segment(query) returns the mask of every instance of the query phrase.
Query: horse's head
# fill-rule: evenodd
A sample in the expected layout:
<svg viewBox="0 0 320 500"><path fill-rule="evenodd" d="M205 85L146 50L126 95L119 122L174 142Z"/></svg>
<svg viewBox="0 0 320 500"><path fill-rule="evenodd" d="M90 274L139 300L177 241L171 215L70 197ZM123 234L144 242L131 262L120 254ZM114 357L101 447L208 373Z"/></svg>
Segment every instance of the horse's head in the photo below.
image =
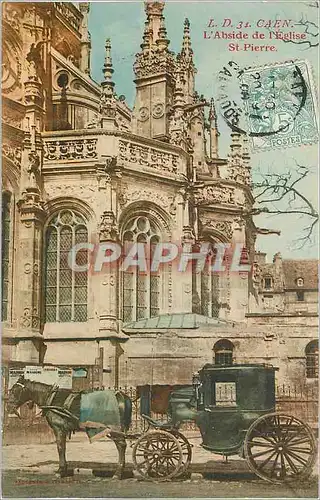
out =
<svg viewBox="0 0 320 500"><path fill-rule="evenodd" d="M25 403L31 400L31 394L29 389L27 385L27 381L22 374L12 387L9 392L8 405L8 413L15 413L20 419L20 415L18 411L19 407Z"/></svg>

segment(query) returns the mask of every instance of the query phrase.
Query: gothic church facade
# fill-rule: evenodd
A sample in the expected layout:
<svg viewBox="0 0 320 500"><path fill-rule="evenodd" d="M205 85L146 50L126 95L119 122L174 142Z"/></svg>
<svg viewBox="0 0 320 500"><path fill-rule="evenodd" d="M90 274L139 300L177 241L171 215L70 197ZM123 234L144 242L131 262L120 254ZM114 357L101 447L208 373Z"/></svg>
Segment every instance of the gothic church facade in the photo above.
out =
<svg viewBox="0 0 320 500"><path fill-rule="evenodd" d="M57 365L94 364L103 357L103 385L190 384L193 372L215 357L221 361L272 363L281 366L281 378L304 373L304 344L314 339L314 321L307 332L299 322L289 329L283 322L258 322L248 316L259 311L259 294L252 272L232 271L226 256L224 273L208 273L217 243L229 244L230 248L244 248L239 261L253 267L257 229L252 219L253 196L251 190L250 158L245 138L237 133L230 133L230 151L226 159L219 156L219 135L214 99L198 95L195 85L196 73L188 19L181 28L181 50L175 55L169 47L162 2L145 2L146 19L141 46L134 63L136 95L132 111L123 97L117 95L114 81L110 39L106 41L101 84L96 83L90 76L91 41L88 29L89 3L39 3L3 3L3 211L3 261L2 290L3 350L5 362L50 363ZM86 242L97 246L111 243L120 244L125 249L134 243L141 243L150 255L158 242L174 243L183 251L194 251L205 242L212 251L202 271L191 265L182 273L173 262L157 270L132 268L123 271L119 265L104 266L101 272L94 272L92 267L80 272L69 267L68 255L72 246ZM287 359L291 332L297 332L301 348L297 356L302 361L290 368L280 360ZM77 255L77 263L83 265L93 256L84 249Z"/></svg>

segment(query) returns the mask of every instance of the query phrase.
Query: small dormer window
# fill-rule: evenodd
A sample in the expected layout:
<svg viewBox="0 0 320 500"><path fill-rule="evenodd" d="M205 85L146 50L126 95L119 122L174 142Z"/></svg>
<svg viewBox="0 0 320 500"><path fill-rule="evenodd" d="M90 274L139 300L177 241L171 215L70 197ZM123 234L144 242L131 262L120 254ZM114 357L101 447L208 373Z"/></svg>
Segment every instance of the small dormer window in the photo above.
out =
<svg viewBox="0 0 320 500"><path fill-rule="evenodd" d="M303 278L300 277L296 279L296 284L298 287L302 287L304 286L304 282Z"/></svg>
<svg viewBox="0 0 320 500"><path fill-rule="evenodd" d="M273 285L273 280L271 276L267 276L265 277L264 278L264 289L271 289Z"/></svg>

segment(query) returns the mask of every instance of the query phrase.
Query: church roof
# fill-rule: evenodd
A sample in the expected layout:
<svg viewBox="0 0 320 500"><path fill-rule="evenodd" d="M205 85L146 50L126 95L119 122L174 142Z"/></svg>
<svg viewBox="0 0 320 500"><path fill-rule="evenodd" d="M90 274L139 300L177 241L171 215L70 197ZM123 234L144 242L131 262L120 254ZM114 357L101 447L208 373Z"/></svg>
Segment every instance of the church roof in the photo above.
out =
<svg viewBox="0 0 320 500"><path fill-rule="evenodd" d="M150 318L142 319L123 325L123 329L161 329L195 329L200 327L201 325L208 324L214 327L218 327L229 324L228 322L217 318L212 318L194 313L177 313L173 314L166 314Z"/></svg>

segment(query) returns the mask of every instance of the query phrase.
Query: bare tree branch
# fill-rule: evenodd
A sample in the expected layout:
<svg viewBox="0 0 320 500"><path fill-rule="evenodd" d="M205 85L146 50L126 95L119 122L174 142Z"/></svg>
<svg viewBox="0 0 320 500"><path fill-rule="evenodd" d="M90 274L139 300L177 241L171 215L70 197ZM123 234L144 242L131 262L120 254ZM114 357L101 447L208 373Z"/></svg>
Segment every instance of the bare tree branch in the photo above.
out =
<svg viewBox="0 0 320 500"><path fill-rule="evenodd" d="M281 38L284 43L289 43L297 45L305 45L307 49L317 47L319 46L319 26L315 23L306 19L304 19L302 13L299 21L295 23L295 26L300 26L304 27L304 31L298 31L305 34L309 36L309 40L296 40ZM310 3L306 3L307 6L314 8L319 8L319 1L316 0ZM268 30L275 36L276 31Z"/></svg>
<svg viewBox="0 0 320 500"><path fill-rule="evenodd" d="M296 168L288 170L283 173L259 173L260 179L253 183L254 198L257 205L252 211L252 215L266 214L273 215L294 214L306 217L308 221L306 226L303 231L303 236L298 239L302 246L306 243L311 241L316 225L319 219L319 214L312 202L303 192L300 184L312 172L312 168L300 164L296 162Z"/></svg>

